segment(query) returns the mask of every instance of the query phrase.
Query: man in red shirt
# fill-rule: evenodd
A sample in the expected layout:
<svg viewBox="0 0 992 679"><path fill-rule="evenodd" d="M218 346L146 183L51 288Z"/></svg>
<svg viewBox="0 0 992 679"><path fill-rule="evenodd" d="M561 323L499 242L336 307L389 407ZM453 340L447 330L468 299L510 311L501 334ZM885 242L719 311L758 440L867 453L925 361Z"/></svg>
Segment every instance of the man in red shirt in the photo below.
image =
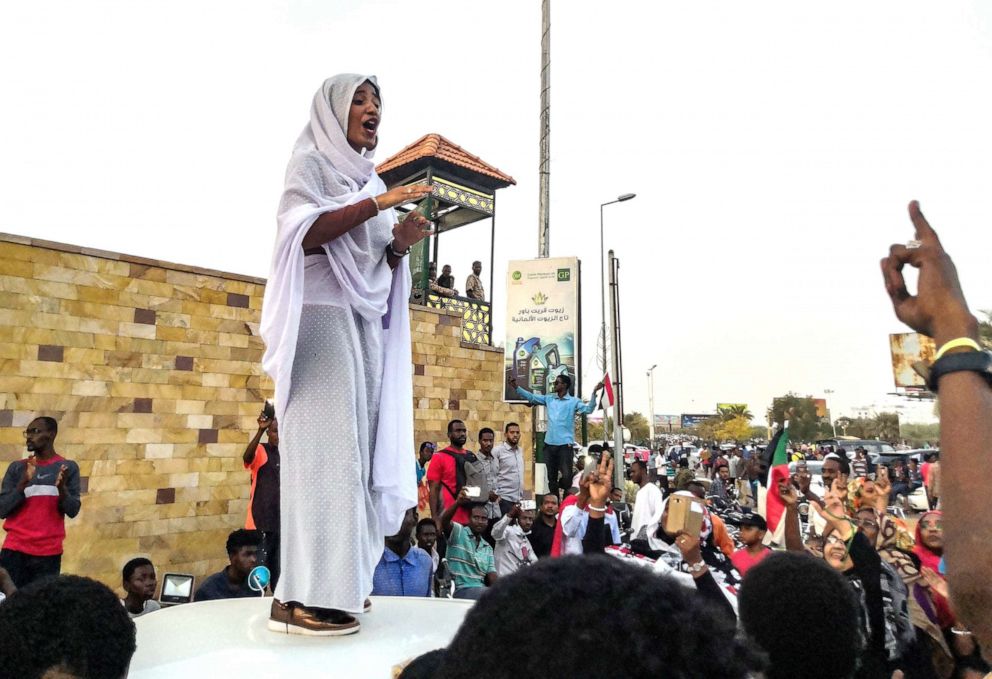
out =
<svg viewBox="0 0 992 679"><path fill-rule="evenodd" d="M80 508L80 477L78 465L59 456L53 447L57 432L57 422L51 417L40 417L33 420L25 431L27 451L33 454L24 460L17 460L9 464L0 487L0 518L6 519L3 526L6 536L0 554L0 566L8 571L15 585L20 588L35 580L51 575L59 576L65 534L64 517L76 517Z"/></svg>
<svg viewBox="0 0 992 679"><path fill-rule="evenodd" d="M462 420L453 420L448 423L447 429L450 445L444 449L437 451L432 458L427 474L430 492L430 508L432 517L438 525L438 531L441 532L440 518L446 508L454 504L460 490L457 471L459 464L464 464L464 457L467 452L464 448L467 437L467 428ZM469 507L465 505L458 508L452 520L457 523L467 525L470 519Z"/></svg>

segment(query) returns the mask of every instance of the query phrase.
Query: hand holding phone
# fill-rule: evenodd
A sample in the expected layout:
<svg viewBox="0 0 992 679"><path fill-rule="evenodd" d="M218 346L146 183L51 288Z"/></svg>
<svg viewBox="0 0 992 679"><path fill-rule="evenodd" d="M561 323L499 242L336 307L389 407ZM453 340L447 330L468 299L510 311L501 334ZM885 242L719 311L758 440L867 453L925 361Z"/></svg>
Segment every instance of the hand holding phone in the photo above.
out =
<svg viewBox="0 0 992 679"><path fill-rule="evenodd" d="M465 486L464 488L466 497L472 499L476 499L480 497L481 493L481 488L477 486Z"/></svg>

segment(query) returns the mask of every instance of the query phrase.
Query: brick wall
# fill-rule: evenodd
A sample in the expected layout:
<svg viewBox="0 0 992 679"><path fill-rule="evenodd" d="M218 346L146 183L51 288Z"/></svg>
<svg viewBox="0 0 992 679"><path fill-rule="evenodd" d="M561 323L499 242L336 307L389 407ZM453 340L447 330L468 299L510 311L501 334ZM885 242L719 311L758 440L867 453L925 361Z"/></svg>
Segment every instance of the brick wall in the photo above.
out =
<svg viewBox="0 0 992 679"><path fill-rule="evenodd" d="M241 454L256 429L255 419L272 386L259 367L263 346L256 334L265 280L0 234L0 468L25 455L22 430L33 417L49 414L60 422L56 451L79 464L84 488L81 513L68 522L63 571L93 576L118 589L122 563L136 555L149 556L159 569L193 573L198 579L226 565L225 535L244 523L250 480L241 463ZM525 450L530 446L530 409L501 403L502 356L499 351L460 342L458 316L412 306L416 440L446 441L445 426L454 416L467 421L471 442L482 425L501 431L504 423L514 419L522 425Z"/></svg>

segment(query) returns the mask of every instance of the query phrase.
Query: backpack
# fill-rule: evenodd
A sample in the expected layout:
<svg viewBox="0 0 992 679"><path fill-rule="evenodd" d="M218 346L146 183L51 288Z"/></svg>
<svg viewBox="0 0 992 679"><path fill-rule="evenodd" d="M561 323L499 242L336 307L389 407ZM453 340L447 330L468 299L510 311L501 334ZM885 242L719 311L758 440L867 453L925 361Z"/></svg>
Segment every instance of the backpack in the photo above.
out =
<svg viewBox="0 0 992 679"><path fill-rule="evenodd" d="M483 502L488 501L490 489L486 476L484 462L472 452L466 451L464 455L459 455L443 448L434 454L443 454L452 457L455 463L456 479L456 488L452 490L443 480L441 483L453 497L457 497L462 488L466 486L480 487L480 494L477 500Z"/></svg>

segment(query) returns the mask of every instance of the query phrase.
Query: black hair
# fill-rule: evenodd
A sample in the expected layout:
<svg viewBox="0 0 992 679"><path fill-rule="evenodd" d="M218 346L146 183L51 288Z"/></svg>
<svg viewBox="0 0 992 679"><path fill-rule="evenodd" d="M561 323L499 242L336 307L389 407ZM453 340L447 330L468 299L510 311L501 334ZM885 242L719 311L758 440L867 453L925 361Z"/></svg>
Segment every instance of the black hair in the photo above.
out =
<svg viewBox="0 0 992 679"><path fill-rule="evenodd" d="M478 501L474 501L466 505L469 517L473 511L478 508L486 509L486 502Z"/></svg>
<svg viewBox="0 0 992 679"><path fill-rule="evenodd" d="M45 429L53 434L57 434L58 430L58 425L57 421L53 418L48 416L41 416L34 419L40 421L44 423Z"/></svg>
<svg viewBox="0 0 992 679"><path fill-rule="evenodd" d="M504 429L504 433L508 432L510 427L511 427L515 426L519 428L520 426L518 423L514 422L510 422L505 425Z"/></svg>
<svg viewBox="0 0 992 679"><path fill-rule="evenodd" d="M855 593L845 577L823 561L806 554L779 552L770 555L748 571L740 587L738 602L740 621L745 631L768 655L770 666L765 673L766 679L782 679L796 677L807 679L843 679L853 675L862 646L859 606ZM797 643L795 636L782 632L791 629L803 629L809 632L807 638L816 641L810 644ZM810 616L809 611L816 611L816 615Z"/></svg>
<svg viewBox="0 0 992 679"><path fill-rule="evenodd" d="M700 492L698 493L692 493L701 499L705 499L706 489L704 484L698 481L692 480L694 481L689 481L686 485L686 490L693 492L692 489L697 488Z"/></svg>
<svg viewBox="0 0 992 679"><path fill-rule="evenodd" d="M490 427L485 427L479 430L478 436L480 441L484 434L491 434L495 439L495 433Z"/></svg>
<svg viewBox="0 0 992 679"><path fill-rule="evenodd" d="M447 426L447 433L450 434L454 425L457 423L464 424L463 420L458 419L454 419L450 421L449 422Z"/></svg>
<svg viewBox="0 0 992 679"><path fill-rule="evenodd" d="M419 656L407 664L399 676L399 679L433 679L437 672L446 653L446 649L436 649Z"/></svg>
<svg viewBox="0 0 992 679"><path fill-rule="evenodd" d="M571 390L572 384L572 379L567 373L563 373L557 376L561 379L565 385L567 391Z"/></svg>
<svg viewBox="0 0 992 679"><path fill-rule="evenodd" d="M430 518L425 518L419 520L416 525L415 530L415 534L418 535L420 534L421 528L428 526L435 527L436 529L436 524L434 520Z"/></svg>
<svg viewBox="0 0 992 679"><path fill-rule="evenodd" d="M851 471L850 463L845 453L840 455L840 459L837 460L840 468L841 472L849 476Z"/></svg>
<svg viewBox="0 0 992 679"><path fill-rule="evenodd" d="M636 465L640 467L642 470L647 471L647 463L640 459L634 459L630 465L631 469Z"/></svg>
<svg viewBox="0 0 992 679"><path fill-rule="evenodd" d="M154 567L151 561L144 557L138 557L130 560L125 564L122 570L122 576L124 583L130 580L137 568L144 566L150 566Z"/></svg>
<svg viewBox="0 0 992 679"><path fill-rule="evenodd" d="M674 580L605 555L585 555L543 560L496 582L469 611L448 649L435 676L441 679L475 679L484 667L487 679L543 676L548 673L548 648L555 648L555 676L617 676L617 649L624 649L623 675L634 677L677 677L743 679L761 668L760 659L744 640L736 636L734 617L709 606L696 592ZM590 628L582 624L548 625L548 611L555 611L558 621L601 621Z"/></svg>
<svg viewBox="0 0 992 679"><path fill-rule="evenodd" d="M91 679L122 679L126 674L136 647L135 626L115 593L102 583L80 576L64 575L35 581L17 591L0 606L0 676L24 679L39 679L50 669L57 668L75 676Z"/></svg>
<svg viewBox="0 0 992 679"><path fill-rule="evenodd" d="M232 532L228 537L226 544L226 549L229 556L234 554L244 547L254 546L257 547L261 544L261 534L256 530L239 529Z"/></svg>
<svg viewBox="0 0 992 679"><path fill-rule="evenodd" d="M434 447L435 447L435 443L427 441L429 442L423 442L420 444L419 453L422 453L425 448L429 446Z"/></svg>

